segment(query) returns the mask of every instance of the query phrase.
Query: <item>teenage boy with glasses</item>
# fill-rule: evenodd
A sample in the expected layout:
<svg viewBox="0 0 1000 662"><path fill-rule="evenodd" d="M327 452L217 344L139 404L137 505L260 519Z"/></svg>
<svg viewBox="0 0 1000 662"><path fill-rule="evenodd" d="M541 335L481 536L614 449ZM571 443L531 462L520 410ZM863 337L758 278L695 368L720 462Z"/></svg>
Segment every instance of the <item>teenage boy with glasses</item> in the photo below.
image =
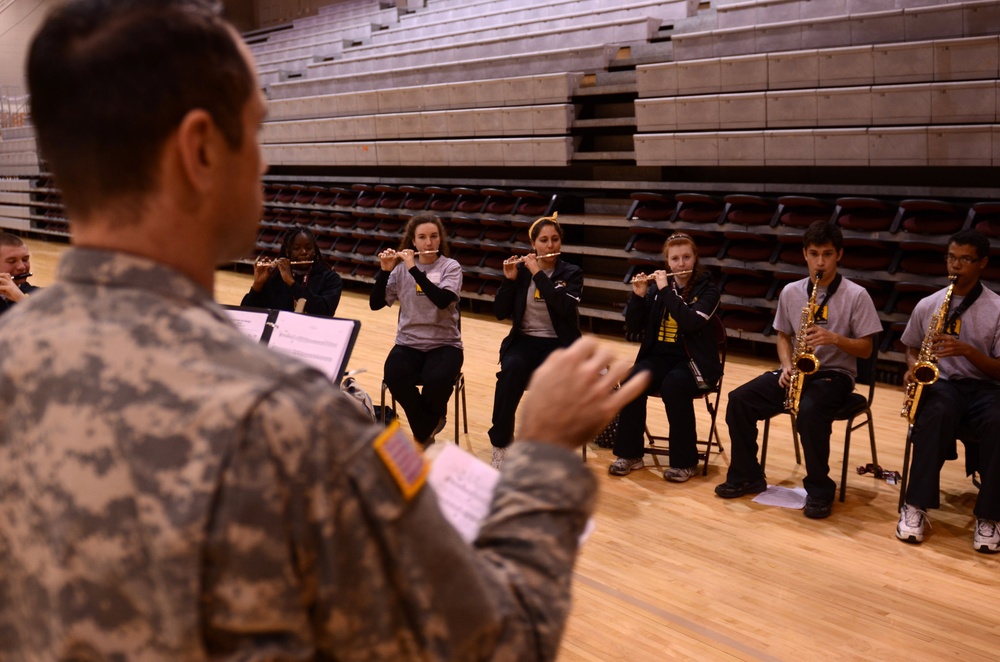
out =
<svg viewBox="0 0 1000 662"><path fill-rule="evenodd" d="M1000 415L1000 296L982 285L981 274L989 260L990 242L984 235L974 230L963 230L950 238L946 258L949 274L956 277L943 329L931 339L931 349L937 360L939 376L936 382L923 387L911 433L913 456L905 498L895 535L904 542L919 543L923 541L927 522L926 509L939 507L940 471L946 459L957 457L955 440L960 431L969 435L978 448L981 489L974 510L977 520L973 540L974 550L987 553L1000 552L1000 532L996 523L1000 516ZM907 384L913 380L913 370L932 317L943 305L945 293L944 288L920 301L914 309L901 340L907 347L908 370L903 379Z"/></svg>

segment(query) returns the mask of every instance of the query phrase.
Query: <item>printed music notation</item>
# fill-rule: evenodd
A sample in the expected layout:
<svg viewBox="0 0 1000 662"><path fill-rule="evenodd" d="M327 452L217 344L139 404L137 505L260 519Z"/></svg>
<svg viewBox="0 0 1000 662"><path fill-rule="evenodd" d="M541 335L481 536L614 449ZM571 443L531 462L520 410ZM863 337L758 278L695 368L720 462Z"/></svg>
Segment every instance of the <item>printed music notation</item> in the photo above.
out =
<svg viewBox="0 0 1000 662"><path fill-rule="evenodd" d="M427 479L437 496L442 513L466 542L472 544L478 534L482 522L488 514L500 473L471 454L452 444L445 444L443 448L435 455ZM595 522L591 517L580 537L580 543L585 542L595 528Z"/></svg>
<svg viewBox="0 0 1000 662"><path fill-rule="evenodd" d="M331 381L338 382L346 369L346 364L353 346L359 324L356 320L322 317L285 311L272 310L268 311L227 307L226 312L230 319L239 330L250 338L265 344L270 348L298 359L322 371Z"/></svg>

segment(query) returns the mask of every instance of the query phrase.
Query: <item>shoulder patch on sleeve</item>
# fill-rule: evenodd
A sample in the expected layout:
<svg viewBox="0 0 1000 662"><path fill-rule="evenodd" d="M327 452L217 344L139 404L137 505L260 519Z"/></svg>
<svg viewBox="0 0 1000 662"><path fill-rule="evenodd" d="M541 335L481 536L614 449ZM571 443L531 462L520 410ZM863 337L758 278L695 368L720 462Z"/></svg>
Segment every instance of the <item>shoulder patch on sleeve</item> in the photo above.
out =
<svg viewBox="0 0 1000 662"><path fill-rule="evenodd" d="M373 440L373 448L394 479L406 499L410 499L418 493L424 484L429 470L429 465L414 441L407 435L400 431L398 422L394 422Z"/></svg>

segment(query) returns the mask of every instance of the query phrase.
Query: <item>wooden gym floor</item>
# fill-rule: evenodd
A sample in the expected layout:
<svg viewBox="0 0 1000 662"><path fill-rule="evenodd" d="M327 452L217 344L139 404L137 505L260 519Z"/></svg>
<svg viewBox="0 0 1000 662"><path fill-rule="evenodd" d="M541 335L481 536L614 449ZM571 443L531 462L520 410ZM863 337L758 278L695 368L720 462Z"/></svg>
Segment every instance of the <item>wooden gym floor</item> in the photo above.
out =
<svg viewBox="0 0 1000 662"><path fill-rule="evenodd" d="M1000 660L1000 616L995 602L1000 591L1000 556L982 555L971 550L975 488L964 475L963 460L947 463L942 473L942 509L929 513L933 529L922 545L905 545L894 538L898 488L853 470L871 461L865 429L853 433L846 503L837 503L829 520L809 521L800 511L757 505L748 497L727 501L714 496L713 487L725 479L728 455L712 456L707 477L698 476L681 485L664 482L661 468L647 456L647 468L622 478L608 476L611 451L591 446L587 460L602 486L595 531L582 549L576 570L574 605L562 646L560 661L757 660ZM470 432L461 436L460 445L488 463L491 449L487 438L499 345L509 326L488 316L462 312ZM357 379L377 402L384 358L393 344L397 310L370 311L365 292L347 291L337 315L363 321L349 368L367 368ZM906 427L899 415L902 388L878 385L875 398L875 427L881 466L900 471ZM767 468L770 484L800 487L804 469L795 463L787 417L778 417L772 426ZM731 354L727 366L718 426L725 449L729 449L724 414L727 392L772 366L769 361ZM31 240L33 283L42 286L52 283L55 260L67 245ZM250 275L219 271L215 295L220 303L237 304L250 285ZM831 443L831 475L839 481L845 424L836 423ZM665 430L663 407L651 401L649 420L654 429ZM619 356L633 358L638 346L607 337ZM708 429L708 415L697 402L699 431L703 439ZM451 420L437 443L451 443Z"/></svg>

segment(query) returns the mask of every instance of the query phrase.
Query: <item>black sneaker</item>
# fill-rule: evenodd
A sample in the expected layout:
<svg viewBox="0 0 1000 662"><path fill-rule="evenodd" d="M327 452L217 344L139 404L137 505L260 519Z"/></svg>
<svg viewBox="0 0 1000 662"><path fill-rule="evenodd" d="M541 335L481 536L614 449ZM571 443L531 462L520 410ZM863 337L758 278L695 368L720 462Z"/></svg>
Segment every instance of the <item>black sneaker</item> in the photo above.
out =
<svg viewBox="0 0 1000 662"><path fill-rule="evenodd" d="M723 498L735 498L750 494L755 494L763 492L767 489L767 483L765 478L761 477L750 481L727 481L715 487L715 494Z"/></svg>
<svg viewBox="0 0 1000 662"><path fill-rule="evenodd" d="M804 513L807 518L816 519L823 519L829 517L832 511L833 499L824 499L817 497L807 496Z"/></svg>

